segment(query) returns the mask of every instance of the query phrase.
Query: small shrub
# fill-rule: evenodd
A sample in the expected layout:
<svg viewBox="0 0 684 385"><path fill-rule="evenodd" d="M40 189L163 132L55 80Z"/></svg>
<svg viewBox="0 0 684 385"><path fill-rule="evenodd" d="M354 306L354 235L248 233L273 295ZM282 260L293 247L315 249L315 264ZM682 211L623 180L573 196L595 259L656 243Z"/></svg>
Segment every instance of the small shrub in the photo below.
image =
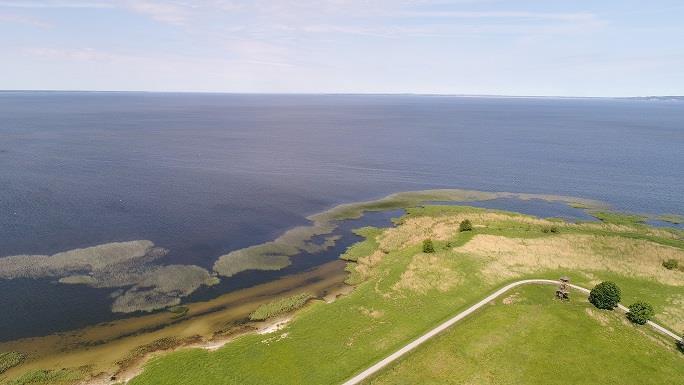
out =
<svg viewBox="0 0 684 385"><path fill-rule="evenodd" d="M653 308L650 304L643 302L637 302L629 306L629 311L627 314L627 318L632 322L641 325L645 324L653 317L655 313Z"/></svg>
<svg viewBox="0 0 684 385"><path fill-rule="evenodd" d="M680 340L681 341L678 341L677 345L679 349L683 354L684 352L684 334Z"/></svg>
<svg viewBox="0 0 684 385"><path fill-rule="evenodd" d="M559 230L558 226L554 225L550 225L552 226L543 226L541 230L544 233L558 233L559 231Z"/></svg>
<svg viewBox="0 0 684 385"><path fill-rule="evenodd" d="M591 291L589 297L589 301L595 306L600 309L606 309L611 310L615 308L620 301L621 297L621 291L615 283L609 281L605 281L595 286Z"/></svg>
<svg viewBox="0 0 684 385"><path fill-rule="evenodd" d="M462 232L467 231L471 231L473 230L473 226L471 221L469 219L465 219L460 223L459 227L459 231Z"/></svg>
<svg viewBox="0 0 684 385"><path fill-rule="evenodd" d="M424 253L434 253L435 251L433 243L431 239L426 239L423 241L423 245L422 249Z"/></svg>
<svg viewBox="0 0 684 385"><path fill-rule="evenodd" d="M669 270L674 270L674 269L678 268L678 261L674 259L668 259L662 263L663 267L664 267Z"/></svg>

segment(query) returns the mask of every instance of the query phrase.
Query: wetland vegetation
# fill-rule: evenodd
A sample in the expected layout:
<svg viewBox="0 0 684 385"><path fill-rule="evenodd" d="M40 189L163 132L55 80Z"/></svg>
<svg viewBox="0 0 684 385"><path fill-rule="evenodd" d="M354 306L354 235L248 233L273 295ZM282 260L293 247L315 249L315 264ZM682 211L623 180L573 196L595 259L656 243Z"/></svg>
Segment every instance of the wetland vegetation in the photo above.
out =
<svg viewBox="0 0 684 385"><path fill-rule="evenodd" d="M276 300L259 306L255 311L250 314L249 319L253 321L260 321L292 311L302 307L310 299L314 297L308 293L301 293L296 295Z"/></svg>
<svg viewBox="0 0 684 385"><path fill-rule="evenodd" d="M175 352L152 360L131 384L179 384L192 379L198 384L230 383L259 384L275 380L279 383L303 383L320 384L341 382L508 282L524 278L569 276L573 282L590 288L607 279L620 285L624 302L647 301L653 305L655 320L680 333L683 325L684 274L661 268L662 258L684 259L684 243L680 230L648 227L616 216L604 216L603 221L580 223L554 221L514 213L458 206L422 206L408 209L395 228L360 230L369 237L343 255L358 287L352 293L330 304L316 303L300 311L287 327L270 335L246 335L213 352L198 349ZM556 302L549 288L522 288L505 300L509 304L485 309L465 324L463 335L459 323L433 344L435 349L422 348L374 380L379 383L416 383L426 369L429 383L440 383L457 371L456 378L483 383L517 383L523 375L532 383L544 383L551 370L560 375L552 381L583 383L610 378L623 370L625 359L635 363L622 383L663 383L677 377L684 358L676 349L675 341L631 324L620 313L593 308L584 295L573 292L569 303ZM476 337L460 351L440 342L447 338L463 340L469 336ZM473 231L459 232L459 224L466 218L473 222ZM423 253L424 239L431 238L436 252ZM476 359L487 356L490 365L480 365ZM557 226L557 232L543 232L546 226ZM432 351L438 351L438 357L420 358ZM543 363L561 357L551 367ZM428 361L439 367L424 368ZM520 339L530 338L529 346Z"/></svg>
<svg viewBox="0 0 684 385"><path fill-rule="evenodd" d="M601 209L600 221L576 222L466 206L422 205L426 201L450 201L488 199L501 195L450 190L398 194L375 201L341 206L311 217L314 224L310 229L298 229L263 248L244 255L277 255L281 246L313 250L325 244L325 231L342 219L355 217L366 211L406 207L405 214L390 228L363 227L354 231L365 239L349 247L338 262L329 264L318 273L302 274L300 279L291 278L285 291L282 284L253 289L250 302L235 302L237 293L204 303L190 303L142 318L147 325L130 326L131 337L111 340L55 361L47 351L40 359L28 356L28 364L10 369L2 379L9 381L42 372L46 378L62 375L65 379L118 372L117 381L137 373L133 369L157 350L172 350L183 345L211 345L217 348L182 349L152 358L130 384L231 384L298 383L323 384L341 382L505 284L524 278L556 278L564 274L580 286L591 287L602 281L614 281L621 289L624 303L642 301L653 305L653 319L680 334L684 329L684 272L663 268L662 261L671 260L684 265L684 233L677 229L652 227L631 216L627 217ZM603 321L611 316L591 307L585 296L573 292L568 306L552 301L553 292L547 288L523 288L509 301L516 306L487 308L477 318L511 309L524 325L533 321L522 316L528 308L542 314L538 334L553 324L564 330L586 327L592 339L612 328L618 336L615 351L637 343L658 351L664 376L671 374L670 366L684 362L674 342L649 330L621 322ZM246 320L265 320L300 308L312 297L322 297L341 288L342 280L356 288L333 301L314 301L297 311L286 328L267 334L244 333L255 330ZM505 383L521 372L542 376L543 372L531 362L506 377L499 372L476 372L476 366L464 366L475 379L487 378ZM488 332L497 336L497 344L480 347L494 356L517 343L511 333L481 329L484 342ZM550 353L551 343L569 335L562 333L545 342L540 334L531 340L530 351L524 354L539 360ZM582 353L590 355L581 338L567 338L566 343L571 345L568 362L583 366L592 359L573 356ZM621 359L635 360L647 367L647 354L635 349L611 361L594 357L609 368ZM599 209L600 204L550 196L550 199ZM65 367L70 374L45 371L48 363ZM96 349L108 357L96 363L88 360ZM473 356L456 354L445 360L469 361ZM312 234L324 235L324 243L312 244ZM402 369L409 358L387 372L417 369ZM1 349L14 349L22 344L0 344ZM534 195L513 194L520 199L540 198ZM513 324L498 324L503 328L514 329ZM448 332L458 334L460 323ZM223 346L213 341L233 340ZM424 249L424 241L429 239L431 248ZM385 381L382 373L375 381ZM590 381L590 370L583 380ZM153 330L139 334L134 330Z"/></svg>

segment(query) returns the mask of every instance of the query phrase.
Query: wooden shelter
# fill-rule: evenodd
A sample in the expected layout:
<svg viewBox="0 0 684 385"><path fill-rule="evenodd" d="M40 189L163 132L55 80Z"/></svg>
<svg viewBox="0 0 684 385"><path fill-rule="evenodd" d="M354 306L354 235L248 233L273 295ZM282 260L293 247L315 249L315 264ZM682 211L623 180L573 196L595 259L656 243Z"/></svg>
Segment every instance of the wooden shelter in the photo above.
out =
<svg viewBox="0 0 684 385"><path fill-rule="evenodd" d="M560 277L560 280L559 285L556 291L556 297L562 300L566 300L569 299L569 288L568 284L570 279L566 276L562 276L564 277Z"/></svg>

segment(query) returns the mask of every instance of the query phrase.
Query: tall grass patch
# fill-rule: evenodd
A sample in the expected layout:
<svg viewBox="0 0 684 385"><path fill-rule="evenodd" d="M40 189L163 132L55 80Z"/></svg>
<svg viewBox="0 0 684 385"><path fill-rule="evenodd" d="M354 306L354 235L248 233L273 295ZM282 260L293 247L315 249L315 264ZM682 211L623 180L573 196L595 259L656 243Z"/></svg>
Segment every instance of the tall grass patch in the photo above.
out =
<svg viewBox="0 0 684 385"><path fill-rule="evenodd" d="M276 300L260 306L253 312L249 316L250 320L257 321L265 320L272 317L293 311L303 306L309 299L314 297L308 293L301 293L296 295Z"/></svg>
<svg viewBox="0 0 684 385"><path fill-rule="evenodd" d="M13 367L17 366L25 359L25 355L21 353L17 352L2 352L0 355L0 374L1 374Z"/></svg>

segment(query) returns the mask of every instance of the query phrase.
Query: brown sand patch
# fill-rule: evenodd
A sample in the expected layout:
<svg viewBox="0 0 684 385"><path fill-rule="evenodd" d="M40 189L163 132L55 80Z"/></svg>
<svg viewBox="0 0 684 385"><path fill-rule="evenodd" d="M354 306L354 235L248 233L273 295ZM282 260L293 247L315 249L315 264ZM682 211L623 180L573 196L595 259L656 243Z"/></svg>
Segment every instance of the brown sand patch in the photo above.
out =
<svg viewBox="0 0 684 385"><path fill-rule="evenodd" d="M397 291L408 290L423 294L431 290L437 290L441 292L445 292L461 283L462 278L459 272L451 268L449 261L443 256L432 254L421 253L414 256L407 268L402 274L398 282L394 284L393 289Z"/></svg>
<svg viewBox="0 0 684 385"><path fill-rule="evenodd" d="M684 250L658 244L643 240L609 236L564 234L558 236L528 239L489 235L477 235L466 244L454 250L483 258L488 261L483 271L484 275L491 280L497 280L548 269L605 270L633 277L649 278L665 284L674 285L684 285L684 273L663 269L660 264L662 260L673 258L684 263Z"/></svg>

